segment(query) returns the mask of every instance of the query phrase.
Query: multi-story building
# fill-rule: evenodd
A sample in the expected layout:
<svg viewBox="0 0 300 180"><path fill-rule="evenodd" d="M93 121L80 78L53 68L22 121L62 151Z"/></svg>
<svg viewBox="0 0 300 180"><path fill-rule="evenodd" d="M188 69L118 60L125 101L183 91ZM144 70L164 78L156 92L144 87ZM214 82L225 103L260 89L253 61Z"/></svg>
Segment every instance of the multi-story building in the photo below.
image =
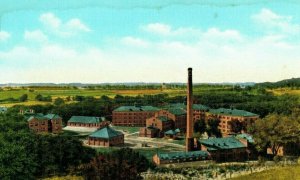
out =
<svg viewBox="0 0 300 180"><path fill-rule="evenodd" d="M150 106L121 106L113 111L112 114L112 124L116 126L136 126L141 127L146 126L146 119L154 116L155 112L159 111L160 109L156 107Z"/></svg>
<svg viewBox="0 0 300 180"><path fill-rule="evenodd" d="M162 110L156 112L153 117L147 119L146 122L146 127L140 129L140 136L145 137L162 137L166 131L177 129L181 132L185 132L186 130L186 125L187 127L186 120L187 117L186 112L186 105L177 103L179 104L171 104L162 108ZM199 104L195 104L194 106L193 104L193 110L194 116L195 121L199 119L204 117L205 113L208 109L208 107Z"/></svg>
<svg viewBox="0 0 300 180"><path fill-rule="evenodd" d="M36 114L28 118L28 122L29 128L38 133L57 133L61 132L62 128L62 118L59 116L55 114L49 114L45 115L41 114Z"/></svg>
<svg viewBox="0 0 300 180"><path fill-rule="evenodd" d="M232 128L230 124L231 121L236 120L237 120L244 124L245 127L255 122L259 117L259 115L247 111L235 109L229 109L221 108L217 109L210 109L206 114L206 118L208 122L211 119L220 119L219 128L223 136L227 136L233 133Z"/></svg>

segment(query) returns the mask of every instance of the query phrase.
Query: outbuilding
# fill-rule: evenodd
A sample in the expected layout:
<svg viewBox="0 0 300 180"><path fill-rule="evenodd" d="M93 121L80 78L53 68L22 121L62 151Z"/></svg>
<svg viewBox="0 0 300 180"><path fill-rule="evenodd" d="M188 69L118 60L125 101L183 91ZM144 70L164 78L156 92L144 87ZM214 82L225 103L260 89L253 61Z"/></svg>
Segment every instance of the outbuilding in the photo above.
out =
<svg viewBox="0 0 300 180"><path fill-rule="evenodd" d="M124 135L122 132L114 130L110 126L106 126L96 131L90 135L89 135L88 139L88 143L89 145L98 146L108 146L106 147L112 146L123 145L124 143Z"/></svg>

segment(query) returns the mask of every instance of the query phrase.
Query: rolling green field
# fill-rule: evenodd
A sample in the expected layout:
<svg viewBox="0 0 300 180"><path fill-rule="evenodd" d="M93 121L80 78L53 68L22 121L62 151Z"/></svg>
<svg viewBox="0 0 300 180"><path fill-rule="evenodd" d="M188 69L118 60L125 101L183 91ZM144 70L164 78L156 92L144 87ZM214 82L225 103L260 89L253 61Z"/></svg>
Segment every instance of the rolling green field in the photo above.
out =
<svg viewBox="0 0 300 180"><path fill-rule="evenodd" d="M17 88L0 88L0 104L9 107L15 105L38 105L36 104L44 105L52 102L48 102L38 101L34 98L40 93L43 97L52 96L52 101L59 97L64 99L68 97L81 96L90 96L98 98L104 95L112 98L118 95L127 96L150 95L163 94L167 94L172 97L177 96L186 96L186 89L183 87L179 88L157 89L124 89L93 89L83 88L61 87L33 87L29 88L25 87L21 87ZM236 94L236 91L231 91L232 87L230 86L201 86L197 87L193 87L194 95L199 95L203 93L212 92L220 92L227 91L227 93L231 93ZM279 88L277 89L267 90L275 95L279 95L288 94L296 95L300 97L300 90L293 89L287 88ZM18 99L24 94L28 94L28 101L24 102L18 102ZM255 94L255 91L251 91L251 93ZM11 100L15 98L15 101Z"/></svg>
<svg viewBox="0 0 300 180"><path fill-rule="evenodd" d="M260 180L298 180L300 179L300 165L296 166L282 167L279 167L275 169L267 170L262 172L254 173L248 175L242 176L236 178L232 178L232 180L251 180L255 179Z"/></svg>

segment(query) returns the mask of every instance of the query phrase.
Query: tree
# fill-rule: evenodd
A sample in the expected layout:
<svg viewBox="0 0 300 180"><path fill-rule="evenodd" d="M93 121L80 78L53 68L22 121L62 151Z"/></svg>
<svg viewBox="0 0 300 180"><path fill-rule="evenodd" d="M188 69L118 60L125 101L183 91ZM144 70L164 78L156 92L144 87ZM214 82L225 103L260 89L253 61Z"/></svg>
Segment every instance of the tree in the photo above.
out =
<svg viewBox="0 0 300 180"><path fill-rule="evenodd" d="M201 120L197 120L194 124L194 132L197 132L195 133L200 132L198 133L203 134L206 130L206 124L204 119L199 119Z"/></svg>
<svg viewBox="0 0 300 180"><path fill-rule="evenodd" d="M86 179L141 179L140 173L146 171L154 165L151 163L143 156L129 148L124 148L119 150L112 152L108 154L100 154L96 157L88 164L86 166L84 176L85 174Z"/></svg>
<svg viewBox="0 0 300 180"><path fill-rule="evenodd" d="M235 133L241 133L242 130L245 130L245 123L242 122L236 119L232 120L227 123L230 125L231 129L232 132Z"/></svg>
<svg viewBox="0 0 300 180"><path fill-rule="evenodd" d="M219 127L220 120L215 118L210 118L209 120L208 118L207 134L210 136L215 135L213 136L220 137L221 137L221 133Z"/></svg>
<svg viewBox="0 0 300 180"><path fill-rule="evenodd" d="M273 155L277 155L279 148L289 144L299 142L300 138L300 123L291 116L282 115L276 114L271 114L262 119L257 120L249 129L251 134L253 134L258 151L266 152L266 148L271 148L272 152Z"/></svg>
<svg viewBox="0 0 300 180"><path fill-rule="evenodd" d="M38 101L43 101L43 96L41 94L37 94L39 95L36 95L35 99Z"/></svg>
<svg viewBox="0 0 300 180"><path fill-rule="evenodd" d="M63 99L59 97L55 99L54 104L57 106L59 106L65 103Z"/></svg>
<svg viewBox="0 0 300 180"><path fill-rule="evenodd" d="M27 94L23 94L19 99L20 102L24 102L28 100L28 95Z"/></svg>

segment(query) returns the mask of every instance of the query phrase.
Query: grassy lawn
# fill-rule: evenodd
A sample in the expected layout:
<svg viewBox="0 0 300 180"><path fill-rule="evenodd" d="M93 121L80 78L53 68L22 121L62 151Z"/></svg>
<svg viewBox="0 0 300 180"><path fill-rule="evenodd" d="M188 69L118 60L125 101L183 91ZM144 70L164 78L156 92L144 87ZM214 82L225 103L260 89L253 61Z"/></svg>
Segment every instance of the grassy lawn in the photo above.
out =
<svg viewBox="0 0 300 180"><path fill-rule="evenodd" d="M126 132L128 133L132 133L139 132L140 127L135 127L121 126L113 126L113 129Z"/></svg>
<svg viewBox="0 0 300 180"><path fill-rule="evenodd" d="M241 176L236 178L232 178L232 180L251 180L255 179L260 180L258 179L269 180L299 180L300 178L300 165L296 166L282 167L277 167L279 168L263 171L264 172L253 173L249 175Z"/></svg>

